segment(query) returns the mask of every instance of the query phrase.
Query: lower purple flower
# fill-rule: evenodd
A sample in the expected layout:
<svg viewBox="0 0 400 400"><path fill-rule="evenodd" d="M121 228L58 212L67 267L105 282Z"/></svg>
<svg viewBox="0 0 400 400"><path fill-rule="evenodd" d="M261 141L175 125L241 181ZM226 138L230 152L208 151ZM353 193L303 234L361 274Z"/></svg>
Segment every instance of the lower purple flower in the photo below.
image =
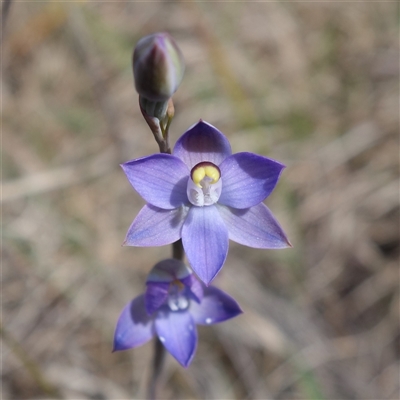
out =
<svg viewBox="0 0 400 400"><path fill-rule="evenodd" d="M206 287L199 282L191 271L183 262L173 259L159 261L147 277L145 294L138 296L125 306L118 320L114 337L114 345L113 352L137 347L147 342L156 335L170 353L182 366L186 367L191 363L197 347L197 333L196 324L209 325L221 322L234 317L242 312L236 301L224 292L212 286Z"/></svg>

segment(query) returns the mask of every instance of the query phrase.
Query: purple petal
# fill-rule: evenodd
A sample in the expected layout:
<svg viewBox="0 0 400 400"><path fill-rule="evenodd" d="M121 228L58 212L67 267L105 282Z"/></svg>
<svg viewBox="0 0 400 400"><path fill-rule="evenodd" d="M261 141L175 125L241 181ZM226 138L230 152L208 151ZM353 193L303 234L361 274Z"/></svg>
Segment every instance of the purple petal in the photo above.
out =
<svg viewBox="0 0 400 400"><path fill-rule="evenodd" d="M192 317L189 312L185 311L186 312L159 312L159 313L155 322L155 326L158 337L165 347L170 353L182 366L187 367L192 360L196 350L197 344L197 331L194 323Z"/></svg>
<svg viewBox="0 0 400 400"><path fill-rule="evenodd" d="M204 296L200 304L191 301L190 311L196 324L207 325L218 323L234 317L243 312L237 302L231 297L224 292L212 286L205 288Z"/></svg>
<svg viewBox="0 0 400 400"><path fill-rule="evenodd" d="M238 243L254 248L276 249L290 247L291 245L282 229L268 208L262 203L253 207L241 210L235 209L220 205L217 206L222 217L228 228L230 239Z"/></svg>
<svg viewBox="0 0 400 400"><path fill-rule="evenodd" d="M157 310L165 303L168 297L168 291L171 283L160 283L150 282L146 284L145 301L145 307L148 314L149 315L153 314Z"/></svg>
<svg viewBox="0 0 400 400"><path fill-rule="evenodd" d="M186 191L187 187L187 182L190 172L185 164L180 159L168 154L156 154L154 155L130 161L121 165L130 183L141 196L151 205L164 209L171 209L176 208L188 202Z"/></svg>
<svg viewBox="0 0 400 400"><path fill-rule="evenodd" d="M231 148L228 140L221 132L211 125L201 120L199 122L187 130L178 140L173 151L173 155L179 158L191 169L200 162L207 161L213 163L218 166L223 160L231 154Z"/></svg>
<svg viewBox="0 0 400 400"><path fill-rule="evenodd" d="M203 296L203 286L200 282L195 276L196 275L192 274L191 275L183 279L181 279L182 282L186 287L190 289L191 293L195 298L196 302L200 302Z"/></svg>
<svg viewBox="0 0 400 400"><path fill-rule="evenodd" d="M151 339L154 335L154 328L153 319L149 317L145 309L144 302L144 295L141 295L133 300L125 306L118 320L114 337L114 344L113 351L118 351L136 347L145 343Z"/></svg>
<svg viewBox="0 0 400 400"><path fill-rule="evenodd" d="M222 267L227 255L228 249L228 230L216 207L213 205L212 206L196 207L191 207L182 229L182 241L187 257L192 268L201 280L208 285L214 278Z"/></svg>
<svg viewBox="0 0 400 400"><path fill-rule="evenodd" d="M149 205L145 205L141 210L131 225L127 233L124 243L124 245L133 246L141 246L145 247L166 245L174 242L180 239L181 235L181 230L187 211L183 206L174 210L165 210Z"/></svg>
<svg viewBox="0 0 400 400"><path fill-rule="evenodd" d="M280 174L284 167L284 165L273 160L251 153L244 152L235 154L225 159L220 166L222 183L222 192L220 197L218 203L239 209L248 208L258 204L264 200L272 191L276 185Z"/></svg>

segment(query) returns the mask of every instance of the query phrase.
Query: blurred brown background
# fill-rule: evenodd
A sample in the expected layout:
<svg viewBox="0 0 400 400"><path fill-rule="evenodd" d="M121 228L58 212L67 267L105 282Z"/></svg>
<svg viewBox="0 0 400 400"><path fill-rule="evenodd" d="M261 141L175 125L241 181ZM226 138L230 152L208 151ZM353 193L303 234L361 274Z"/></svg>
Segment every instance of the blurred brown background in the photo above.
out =
<svg viewBox="0 0 400 400"><path fill-rule="evenodd" d="M201 117L228 135L234 151L251 151L279 160L287 165L277 188L266 202L289 235L294 248L280 251L248 249L232 242L226 266L215 282L239 301L245 313L231 322L199 329L200 343L193 364L185 371L169 356L163 378L161 399L398 399L399 390L399 206L398 165L399 69L398 2L237 2L53 2L25 3L11 2L2 44L2 208L3 212L2 281L2 399L64 398L69 399L143 399L152 355L152 344L122 353L111 354L113 329L123 305L143 291L146 274L157 261L170 256L170 246L155 248L120 247L128 227L144 202L130 186L118 164L157 151L157 147L139 111L130 65L132 48L141 36L157 31L170 31L180 46L188 63L184 81L174 97L176 115L171 128L171 143Z"/></svg>

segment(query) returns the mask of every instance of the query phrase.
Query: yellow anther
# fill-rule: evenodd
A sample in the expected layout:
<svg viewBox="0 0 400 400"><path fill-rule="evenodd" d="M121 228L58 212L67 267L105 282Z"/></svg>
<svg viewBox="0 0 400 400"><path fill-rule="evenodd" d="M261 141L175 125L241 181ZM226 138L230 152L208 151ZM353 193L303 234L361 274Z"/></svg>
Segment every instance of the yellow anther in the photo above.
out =
<svg viewBox="0 0 400 400"><path fill-rule="evenodd" d="M204 167L199 167L194 170L192 174L192 179L195 184L200 187L201 187L200 183L202 180L206 175L206 171Z"/></svg>
<svg viewBox="0 0 400 400"><path fill-rule="evenodd" d="M209 165L204 168L205 170L205 175L211 178L213 184L217 182L220 178L220 173L219 171L216 167L212 166Z"/></svg>
<svg viewBox="0 0 400 400"><path fill-rule="evenodd" d="M192 168L190 176L192 178L188 180L187 193L189 201L194 205L199 207L212 205L217 202L221 194L222 185L221 178L221 173L218 167L213 163L204 161L199 163Z"/></svg>
<svg viewBox="0 0 400 400"><path fill-rule="evenodd" d="M220 172L219 168L215 165L209 162L201 162L194 167L191 172L191 177L196 186L202 188L204 184L204 178L208 177L207 184L213 184L217 183L220 179Z"/></svg>

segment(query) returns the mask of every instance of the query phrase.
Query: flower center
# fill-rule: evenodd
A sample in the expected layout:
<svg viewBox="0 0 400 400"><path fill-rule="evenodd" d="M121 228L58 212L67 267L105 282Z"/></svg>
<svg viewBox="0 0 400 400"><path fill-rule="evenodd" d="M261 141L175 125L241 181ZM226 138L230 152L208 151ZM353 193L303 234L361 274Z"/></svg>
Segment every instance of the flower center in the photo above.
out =
<svg viewBox="0 0 400 400"><path fill-rule="evenodd" d="M171 283L169 291L167 303L171 311L178 311L187 309L189 306L189 301L185 295L184 296L183 290L184 286L183 285L180 281L175 281Z"/></svg>
<svg viewBox="0 0 400 400"><path fill-rule="evenodd" d="M191 203L196 206L206 206L211 205L217 202L221 194L222 185L220 169L217 166L209 162L201 162L192 168L190 178L192 178L188 180L187 191L188 198Z"/></svg>

